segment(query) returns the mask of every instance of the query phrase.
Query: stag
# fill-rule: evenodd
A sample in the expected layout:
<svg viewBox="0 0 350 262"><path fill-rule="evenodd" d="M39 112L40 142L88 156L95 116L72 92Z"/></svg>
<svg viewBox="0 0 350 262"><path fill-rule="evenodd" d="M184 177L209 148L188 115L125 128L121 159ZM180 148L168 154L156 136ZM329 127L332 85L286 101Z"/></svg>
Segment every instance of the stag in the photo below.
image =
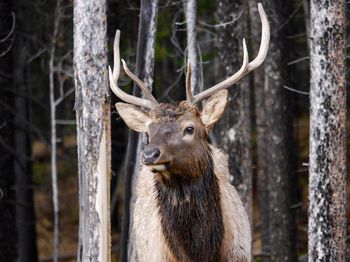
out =
<svg viewBox="0 0 350 262"><path fill-rule="evenodd" d="M135 245L138 259L145 262L172 261L251 261L251 230L246 211L235 188L229 183L228 156L208 142L209 131L224 113L228 94L227 89L262 64L266 57L270 38L269 24L262 4L257 4L262 26L262 35L258 56L249 63L246 44L243 38L243 62L241 68L229 78L198 94L192 95L190 86L191 67L188 62L186 80L186 93L187 99L176 104L158 103L144 83L129 70L124 60L121 59L125 73L143 90L144 98L129 95L119 88L117 83L120 72L120 53L119 49L120 31L117 30L114 43L114 70L109 69L109 78L112 91L124 102L116 103L116 109L129 128L146 134L147 142L141 154L141 165L136 188L136 198L133 227L136 236ZM201 111L197 105L205 99L207 100Z"/></svg>

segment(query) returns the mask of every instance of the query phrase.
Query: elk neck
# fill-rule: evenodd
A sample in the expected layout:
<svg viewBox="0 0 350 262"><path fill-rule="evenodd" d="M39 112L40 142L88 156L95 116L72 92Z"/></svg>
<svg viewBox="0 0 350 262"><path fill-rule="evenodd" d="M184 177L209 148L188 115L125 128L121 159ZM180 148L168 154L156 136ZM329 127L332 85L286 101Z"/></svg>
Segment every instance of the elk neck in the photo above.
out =
<svg viewBox="0 0 350 262"><path fill-rule="evenodd" d="M201 155L197 161L191 161L187 168L183 168L181 173L175 173L167 174L166 179L160 174L155 174L155 187L157 194L157 203L159 210L162 229L167 244L175 257L180 261L220 261L220 249L224 234L224 230L220 200L220 191L218 179L214 173L213 157L209 146L206 150L202 150Z"/></svg>

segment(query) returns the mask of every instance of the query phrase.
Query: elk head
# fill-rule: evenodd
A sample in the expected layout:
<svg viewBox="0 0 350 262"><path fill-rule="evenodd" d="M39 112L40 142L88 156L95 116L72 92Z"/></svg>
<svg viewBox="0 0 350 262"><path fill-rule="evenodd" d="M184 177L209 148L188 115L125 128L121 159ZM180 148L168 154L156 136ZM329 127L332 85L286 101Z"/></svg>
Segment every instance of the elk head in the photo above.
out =
<svg viewBox="0 0 350 262"><path fill-rule="evenodd" d="M192 177L199 173L194 171L205 168L210 164L207 156L210 151L208 140L208 133L215 122L219 120L224 112L227 100L227 89L236 83L246 75L261 65L266 57L269 44L270 34L268 21L262 5L259 2L258 7L262 25L262 37L259 52L256 58L251 62L248 61L248 54L245 41L243 38L243 62L241 68L229 78L198 94L192 95L190 86L191 68L188 63L186 79L186 93L187 99L175 105L158 103L149 90L142 81L129 70L124 60L122 60L123 66L126 73L142 90L144 94L144 98L135 97L126 93L119 88L117 82L120 71L120 58L119 47L120 31L117 30L114 43L114 70L109 69L109 77L111 88L116 95L127 103L117 103L116 106L118 112L130 129L147 134L148 140L141 157L143 164L149 167L153 172L169 174L185 174ZM196 104L207 98L209 98L200 112Z"/></svg>

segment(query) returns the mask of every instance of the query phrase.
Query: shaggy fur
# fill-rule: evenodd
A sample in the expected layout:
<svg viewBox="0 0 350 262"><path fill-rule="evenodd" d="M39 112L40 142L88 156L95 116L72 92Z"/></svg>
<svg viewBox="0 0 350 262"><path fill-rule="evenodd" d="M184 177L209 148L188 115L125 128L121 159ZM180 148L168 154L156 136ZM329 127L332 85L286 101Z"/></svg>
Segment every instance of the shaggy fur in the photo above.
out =
<svg viewBox="0 0 350 262"><path fill-rule="evenodd" d="M210 152L206 152L205 165L202 165L204 173L200 175L184 174L170 174L168 178L163 179L161 174L156 174L155 185L157 196L157 204L160 214L162 229L166 241L170 249L178 261L220 261L220 249L223 238L224 231L221 211L219 187L217 178L214 174L212 159Z"/></svg>
<svg viewBox="0 0 350 262"><path fill-rule="evenodd" d="M174 255L173 250L169 247L167 237L163 230L158 203L158 191L156 187L156 181L155 174L150 171L147 167L142 166L137 185L137 192L134 217L134 227L136 238L136 248L139 260L143 262L154 261L154 262L189 261L197 262L199 260L179 260L179 255ZM221 215L224 229L220 249L220 259L215 261L224 261L249 262L251 255L251 234L249 221L245 210L236 190L229 182L227 162L227 156L222 152L214 147L211 147L212 155L214 165L214 174L219 186L221 210Z"/></svg>

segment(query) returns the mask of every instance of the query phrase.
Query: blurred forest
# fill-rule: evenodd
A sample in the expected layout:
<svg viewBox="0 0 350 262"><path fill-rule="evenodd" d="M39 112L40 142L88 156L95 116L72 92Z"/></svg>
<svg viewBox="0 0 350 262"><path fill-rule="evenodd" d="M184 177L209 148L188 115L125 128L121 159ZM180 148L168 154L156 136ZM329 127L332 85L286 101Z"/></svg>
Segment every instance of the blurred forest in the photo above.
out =
<svg viewBox="0 0 350 262"><path fill-rule="evenodd" d="M0 131L0 222L2 226L0 237L0 253L7 249L12 251L2 257L12 258L20 253L24 261L54 261L54 242L59 241L59 261L76 261L79 225L78 175L73 62L73 0L5 0L0 3L0 110L1 114ZM274 231L282 222L290 249L280 257L291 256L286 261L307 260L308 232L309 94L310 85L309 36L309 0L275 1L262 1L270 21L272 40L265 67L259 70L230 91L230 102L225 115L210 137L211 141L230 155L230 169L233 176L233 182L241 194L253 224L253 253L255 261L270 261L271 246L267 244L269 240L274 249L283 250L283 244L274 237ZM242 55L241 40L246 37L251 60L256 55L260 42L260 21L256 12L256 1L197 0L196 32L198 61L197 87L202 90L220 81L239 69ZM188 55L185 7L184 1L159 0L155 49L153 94L159 102L174 102L185 99L185 66ZM121 245L122 219L125 202L126 154L128 139L128 129L117 113L114 104L119 100L112 94L110 106L111 120L112 170L111 185L112 261L119 261ZM107 30L109 65L113 60L113 40L117 28L121 30L121 56L134 71L136 60L139 24L140 0L107 0ZM118 83L128 94L133 92L133 82L122 72ZM350 38L347 33L346 52L347 93L349 92ZM267 75L277 91L263 91ZM350 3L346 2L346 29L350 28ZM275 184L275 190L267 184L282 179L286 184ZM281 137L268 137L278 131L271 127L281 128ZM283 139L283 148L274 145L274 139ZM239 137L233 145L226 138L233 135ZM273 209L284 216L274 220ZM346 207L348 222L350 219L350 209L348 203ZM266 229L266 221L272 221L274 226ZM271 108L276 101L280 104L272 113ZM238 128L237 134L232 134L230 127ZM57 157L57 171L51 167ZM264 212L268 208L272 210L268 218ZM54 214L59 214L59 222L54 220ZM57 181L52 177L53 172L57 172ZM59 232L59 238L54 237L54 231ZM58 157L51 154L54 148ZM56 182L59 190L53 190ZM347 149L350 142L347 137ZM347 197L350 191L347 187Z"/></svg>

